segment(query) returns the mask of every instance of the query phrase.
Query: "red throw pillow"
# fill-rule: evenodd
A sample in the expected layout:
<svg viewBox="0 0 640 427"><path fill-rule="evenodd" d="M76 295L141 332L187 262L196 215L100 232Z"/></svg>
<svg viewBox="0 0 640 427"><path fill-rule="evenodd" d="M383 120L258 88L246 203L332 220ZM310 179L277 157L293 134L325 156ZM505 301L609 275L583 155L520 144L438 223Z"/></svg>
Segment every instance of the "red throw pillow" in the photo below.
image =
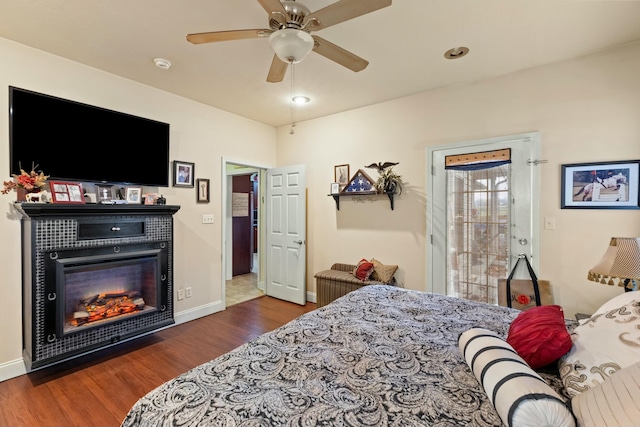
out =
<svg viewBox="0 0 640 427"><path fill-rule="evenodd" d="M520 313L511 323L508 334L507 341L526 362L534 369L546 366L554 362L569 351L572 346L572 340L566 326L562 308L556 305L534 307Z"/></svg>
<svg viewBox="0 0 640 427"><path fill-rule="evenodd" d="M372 273L373 273L374 267L373 263L370 262L365 259L359 261L354 270L353 273L359 280L364 281L368 280Z"/></svg>

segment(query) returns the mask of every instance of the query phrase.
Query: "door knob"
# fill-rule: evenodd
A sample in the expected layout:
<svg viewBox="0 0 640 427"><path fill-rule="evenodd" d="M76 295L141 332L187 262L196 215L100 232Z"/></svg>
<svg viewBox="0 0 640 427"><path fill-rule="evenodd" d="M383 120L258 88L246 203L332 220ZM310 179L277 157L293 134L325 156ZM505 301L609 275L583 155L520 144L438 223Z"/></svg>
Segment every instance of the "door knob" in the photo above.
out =
<svg viewBox="0 0 640 427"><path fill-rule="evenodd" d="M297 240L295 241L294 242L294 243L301 244L303 244L303 241L301 240Z"/></svg>

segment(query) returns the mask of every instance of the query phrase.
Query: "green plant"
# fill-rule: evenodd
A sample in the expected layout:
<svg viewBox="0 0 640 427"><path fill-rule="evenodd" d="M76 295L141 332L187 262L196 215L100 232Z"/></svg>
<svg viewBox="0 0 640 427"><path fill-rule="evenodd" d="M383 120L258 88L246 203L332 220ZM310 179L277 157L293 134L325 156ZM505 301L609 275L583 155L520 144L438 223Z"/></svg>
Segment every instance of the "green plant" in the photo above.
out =
<svg viewBox="0 0 640 427"><path fill-rule="evenodd" d="M374 185L377 191L381 193L390 194L402 194L404 184L401 176L394 172L392 167L386 169L379 173L379 177Z"/></svg>

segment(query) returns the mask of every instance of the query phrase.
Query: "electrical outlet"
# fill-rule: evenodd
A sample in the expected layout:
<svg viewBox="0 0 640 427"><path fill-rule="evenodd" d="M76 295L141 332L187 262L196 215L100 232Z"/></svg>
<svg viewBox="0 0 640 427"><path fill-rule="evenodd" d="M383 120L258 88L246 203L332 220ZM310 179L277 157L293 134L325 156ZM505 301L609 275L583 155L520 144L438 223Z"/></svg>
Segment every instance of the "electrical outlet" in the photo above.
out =
<svg viewBox="0 0 640 427"><path fill-rule="evenodd" d="M185 294L186 298L191 298L192 296L192 287L186 287L185 290Z"/></svg>
<svg viewBox="0 0 640 427"><path fill-rule="evenodd" d="M214 215L212 214L203 214L202 217L202 223L205 224L213 224L214 222Z"/></svg>
<svg viewBox="0 0 640 427"><path fill-rule="evenodd" d="M177 293L178 300L183 300L185 297L185 293L184 289L179 289Z"/></svg>

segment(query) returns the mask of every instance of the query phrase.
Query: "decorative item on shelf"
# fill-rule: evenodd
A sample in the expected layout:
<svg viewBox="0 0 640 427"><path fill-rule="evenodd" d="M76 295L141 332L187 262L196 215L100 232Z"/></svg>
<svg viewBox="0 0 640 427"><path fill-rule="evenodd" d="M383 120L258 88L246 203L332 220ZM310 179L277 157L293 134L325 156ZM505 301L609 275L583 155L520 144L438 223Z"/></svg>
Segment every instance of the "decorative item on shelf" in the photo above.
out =
<svg viewBox="0 0 640 427"><path fill-rule="evenodd" d="M21 174L19 175L13 174L13 181L3 181L4 188L1 191L2 194L6 194L13 190L17 193L17 201L22 202L34 200L33 196L27 197L29 194L38 193L47 185L47 180L50 176L44 175L43 171L36 172L38 165L32 165L32 170L28 172L21 168Z"/></svg>
<svg viewBox="0 0 640 427"><path fill-rule="evenodd" d="M403 184L402 177L393 171L393 166L398 165L398 162L377 162L364 167L370 168L374 168L379 172L379 177L375 184L375 188L379 193L390 194L401 194L403 189Z"/></svg>
<svg viewBox="0 0 640 427"><path fill-rule="evenodd" d="M85 204L84 193L82 188L82 184L71 182L52 181L49 183L52 196L52 203L77 204Z"/></svg>
<svg viewBox="0 0 640 427"><path fill-rule="evenodd" d="M588 276L588 280L614 286L614 278L619 279L618 286L624 286L625 292L638 290L640 282L640 238L636 238L612 237L609 246L602 258L596 265L589 270Z"/></svg>

